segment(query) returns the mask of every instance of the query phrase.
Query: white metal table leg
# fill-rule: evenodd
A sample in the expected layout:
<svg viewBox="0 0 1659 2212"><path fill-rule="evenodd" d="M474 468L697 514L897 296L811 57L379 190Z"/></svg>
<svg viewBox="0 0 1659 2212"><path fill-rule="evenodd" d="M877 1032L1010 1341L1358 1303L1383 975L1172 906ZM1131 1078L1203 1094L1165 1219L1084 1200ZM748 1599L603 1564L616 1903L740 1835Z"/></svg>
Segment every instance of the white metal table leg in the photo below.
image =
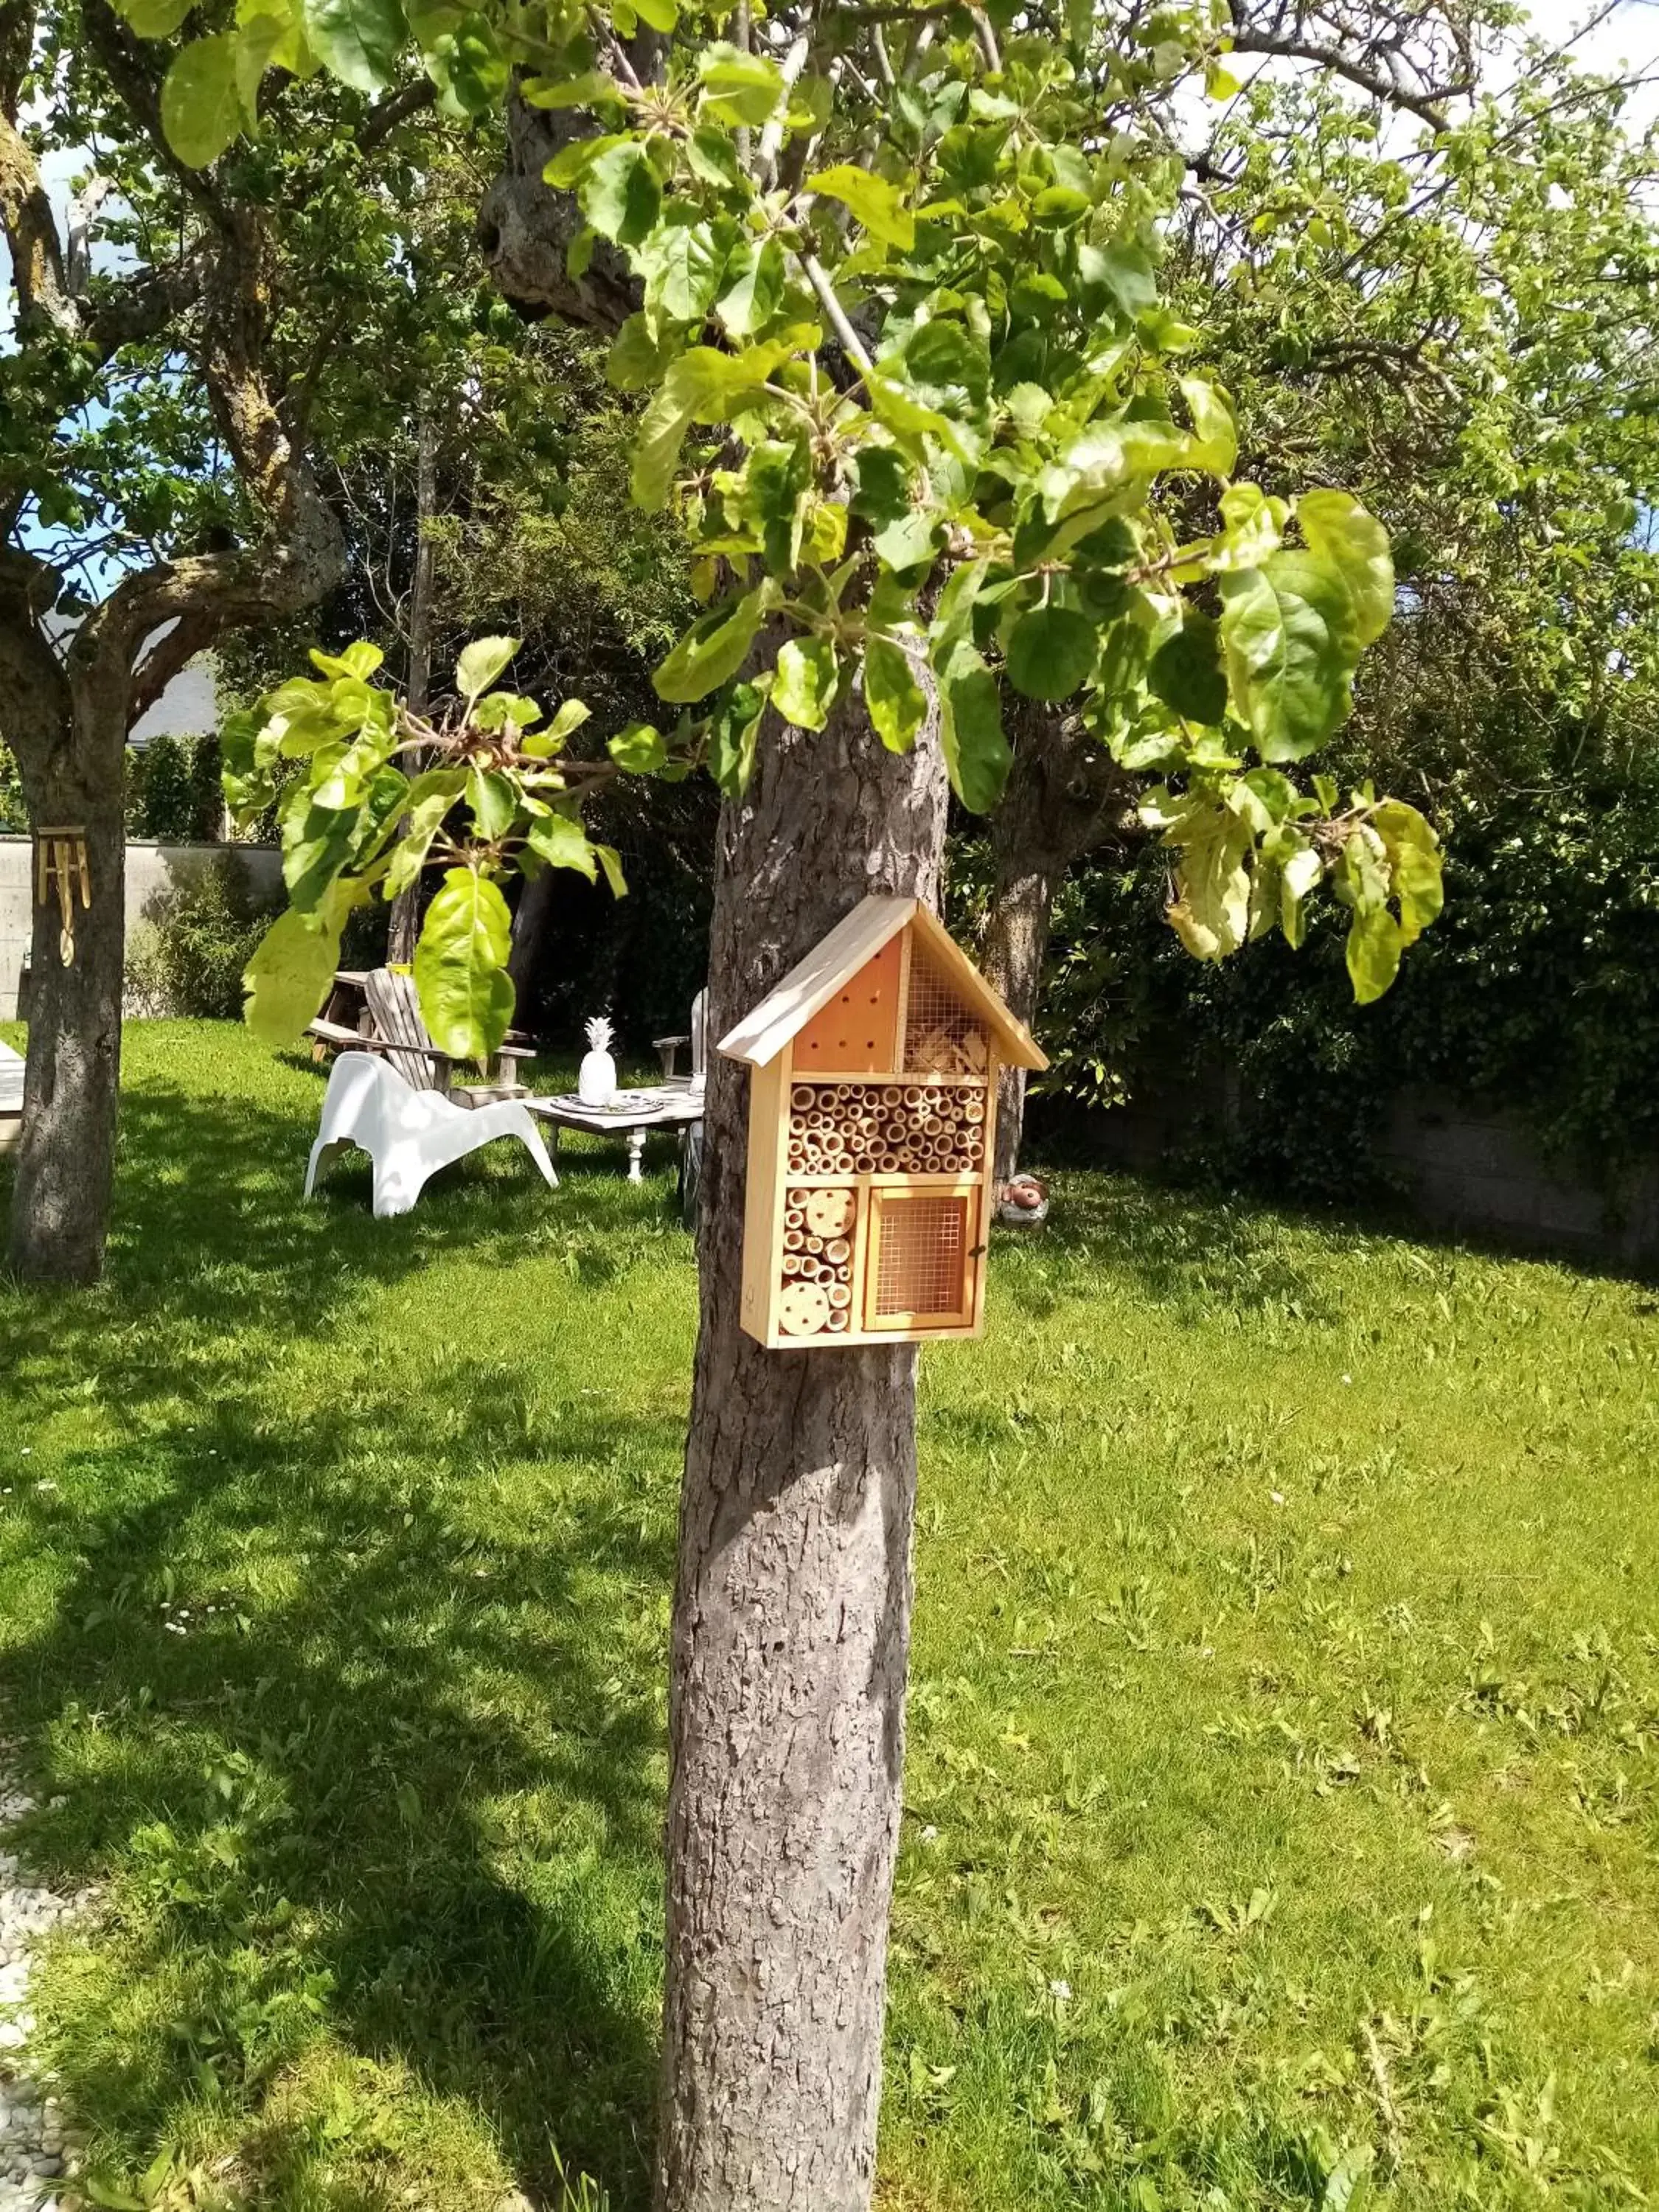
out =
<svg viewBox="0 0 1659 2212"><path fill-rule="evenodd" d="M629 1160L628 1180L632 1183L640 1183L643 1182L642 1163L647 1132L643 1127L628 1131L627 1138Z"/></svg>

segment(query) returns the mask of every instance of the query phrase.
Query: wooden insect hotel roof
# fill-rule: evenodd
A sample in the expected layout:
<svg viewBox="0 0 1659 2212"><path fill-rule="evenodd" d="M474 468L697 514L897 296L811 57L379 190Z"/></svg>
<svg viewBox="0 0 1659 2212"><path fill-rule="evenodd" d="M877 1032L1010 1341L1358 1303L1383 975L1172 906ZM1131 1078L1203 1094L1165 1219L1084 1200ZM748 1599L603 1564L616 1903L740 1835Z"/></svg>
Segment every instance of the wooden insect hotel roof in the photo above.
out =
<svg viewBox="0 0 1659 2212"><path fill-rule="evenodd" d="M718 1045L721 1054L759 1068L770 1064L843 986L908 925L942 978L990 1031L1001 1062L1036 1070L1048 1066L1047 1057L927 906L915 899L872 893L854 908Z"/></svg>

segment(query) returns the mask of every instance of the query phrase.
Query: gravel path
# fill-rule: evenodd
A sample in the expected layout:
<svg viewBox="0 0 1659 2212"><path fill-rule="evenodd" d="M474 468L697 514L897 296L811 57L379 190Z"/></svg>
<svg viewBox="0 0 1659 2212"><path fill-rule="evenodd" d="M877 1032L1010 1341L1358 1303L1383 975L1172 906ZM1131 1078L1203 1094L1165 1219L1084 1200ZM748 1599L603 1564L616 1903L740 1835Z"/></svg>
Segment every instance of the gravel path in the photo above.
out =
<svg viewBox="0 0 1659 2212"><path fill-rule="evenodd" d="M45 2089L16 2068L31 2023L26 2003L30 1942L90 1900L88 1893L64 1897L28 1881L14 1855L0 1848L0 2212L57 2212L58 2179L74 2166L74 2146L55 2101ZM33 1808L33 1802L6 1778L3 1770L5 1746L0 1745L0 1847L9 1829Z"/></svg>

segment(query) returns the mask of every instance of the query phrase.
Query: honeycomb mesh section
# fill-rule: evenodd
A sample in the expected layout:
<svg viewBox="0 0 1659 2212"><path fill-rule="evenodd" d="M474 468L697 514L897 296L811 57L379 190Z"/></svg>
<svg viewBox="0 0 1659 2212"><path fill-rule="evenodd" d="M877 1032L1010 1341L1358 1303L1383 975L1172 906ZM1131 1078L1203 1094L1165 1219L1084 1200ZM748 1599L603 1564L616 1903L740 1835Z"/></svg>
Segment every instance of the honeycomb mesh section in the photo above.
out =
<svg viewBox="0 0 1659 2212"><path fill-rule="evenodd" d="M969 1200L964 1195L939 1196L895 1198L883 1206L880 1222L874 1314L878 1319L908 1315L942 1315L960 1313L966 1303Z"/></svg>
<svg viewBox="0 0 1659 2212"><path fill-rule="evenodd" d="M906 1018L905 1066L907 1072L969 1075L982 1073L987 1066L987 1041L971 1011L964 1006L957 991L918 942L913 945Z"/></svg>

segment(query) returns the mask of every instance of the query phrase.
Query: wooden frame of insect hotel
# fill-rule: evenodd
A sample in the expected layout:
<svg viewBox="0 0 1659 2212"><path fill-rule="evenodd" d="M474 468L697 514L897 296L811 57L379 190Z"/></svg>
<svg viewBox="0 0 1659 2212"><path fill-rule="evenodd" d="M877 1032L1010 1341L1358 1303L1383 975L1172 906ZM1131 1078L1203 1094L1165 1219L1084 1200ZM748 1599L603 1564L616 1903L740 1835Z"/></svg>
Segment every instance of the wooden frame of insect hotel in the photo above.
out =
<svg viewBox="0 0 1659 2212"><path fill-rule="evenodd" d="M998 1075L1004 1065L1045 1068L1047 1059L929 910L911 898L868 896L718 1046L750 1070L741 1326L768 1347L800 1349L981 1334L982 1330Z"/></svg>

